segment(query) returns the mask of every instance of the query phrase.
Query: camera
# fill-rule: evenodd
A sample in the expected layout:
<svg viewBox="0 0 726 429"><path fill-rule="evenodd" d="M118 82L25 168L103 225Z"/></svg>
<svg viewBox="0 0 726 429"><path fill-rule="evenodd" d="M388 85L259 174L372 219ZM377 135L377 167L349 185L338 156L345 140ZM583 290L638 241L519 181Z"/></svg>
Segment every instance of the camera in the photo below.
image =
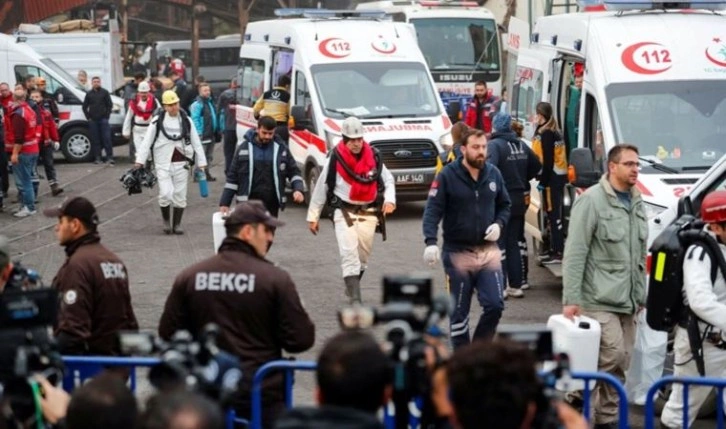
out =
<svg viewBox="0 0 726 429"><path fill-rule="evenodd" d="M157 181L156 176L148 169L145 167L141 168L132 168L128 170L121 176L120 180L122 183L123 188L127 190L129 195L142 193L142 187L153 188Z"/></svg>
<svg viewBox="0 0 726 429"><path fill-rule="evenodd" d="M201 393L220 403L223 407L229 405L238 388L242 375L239 358L221 350L216 346L219 329L217 325L208 324L200 335L199 341L195 341L189 331L177 331L168 343L150 333L136 332L124 332L120 334L121 353L140 356L159 355L161 363L151 368L149 374L150 383L160 391L167 391L181 388Z"/></svg>

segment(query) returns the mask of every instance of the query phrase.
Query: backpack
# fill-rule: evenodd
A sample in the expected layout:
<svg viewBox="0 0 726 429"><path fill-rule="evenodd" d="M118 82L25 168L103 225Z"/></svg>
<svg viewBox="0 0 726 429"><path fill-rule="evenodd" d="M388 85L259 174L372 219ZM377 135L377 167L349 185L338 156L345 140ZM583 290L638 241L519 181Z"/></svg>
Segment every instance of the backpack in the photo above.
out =
<svg viewBox="0 0 726 429"><path fill-rule="evenodd" d="M330 160L325 180L326 180L327 189L326 202L321 213L321 217L333 219L334 212L336 208L340 208L341 202L339 198L334 195L334 191L336 183L337 167L338 157L337 152L334 148L330 153ZM376 148L371 147L373 151L376 165L377 175L377 196L374 204L381 209L384 197L385 186L381 174L383 165L380 153Z"/></svg>
<svg viewBox="0 0 726 429"><path fill-rule="evenodd" d="M717 241L703 229L704 223L690 215L683 215L661 233L654 241L650 249L651 257L651 262L646 309L646 319L649 326L653 329L659 331L669 331L678 324L687 320L691 312L689 307L684 304L683 275L683 263L686 257L698 257L702 258L707 254L712 261L710 274L712 283L715 283L719 268L726 278L726 262ZM693 250L687 255L687 249L692 245L698 245L695 250L702 249L701 255L695 254Z"/></svg>

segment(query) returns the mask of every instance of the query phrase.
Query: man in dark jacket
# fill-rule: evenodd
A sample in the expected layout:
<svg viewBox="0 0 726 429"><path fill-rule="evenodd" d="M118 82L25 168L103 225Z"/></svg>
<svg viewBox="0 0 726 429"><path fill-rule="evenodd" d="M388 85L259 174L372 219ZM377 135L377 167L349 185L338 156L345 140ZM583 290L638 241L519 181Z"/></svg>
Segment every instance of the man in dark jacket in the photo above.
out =
<svg viewBox="0 0 726 429"><path fill-rule="evenodd" d="M302 304L293 281L288 274L265 259L268 247L273 238L271 229L284 224L271 215L260 201L247 201L237 205L225 221L226 237L220 246L218 254L189 267L177 276L165 306L159 326L159 336L168 340L177 330L186 330L197 336L209 322L221 326L218 347L240 357L245 375L241 382L239 395L234 407L240 416L250 417L250 392L252 377L260 366L269 361L282 358L282 352L299 353L307 350L314 345L315 328ZM263 384L263 420L267 428L283 406L283 390L282 375L268 377Z"/></svg>
<svg viewBox="0 0 726 429"><path fill-rule="evenodd" d="M94 163L99 164L102 162L102 148L105 152L106 157L105 161L112 165L114 164L110 125L109 120L113 107L109 92L105 89L101 87L101 79L97 76L92 78L92 89L86 93L82 106L85 116L89 122Z"/></svg>
<svg viewBox="0 0 726 429"><path fill-rule="evenodd" d="M120 355L117 334L123 330L138 330L138 324L131 303L127 268L117 256L100 243L100 236L97 230L99 219L93 204L83 197L76 197L66 201L62 206L45 210L44 215L58 218L56 234L61 245L65 247L67 258L53 280L52 286L57 289L61 298L55 333L62 354L77 355Z"/></svg>
<svg viewBox="0 0 726 429"><path fill-rule="evenodd" d="M280 209L284 209L286 201L285 189L286 179L290 180L293 191L293 201L300 204L304 201L302 176L292 155L287 146L275 132L276 122L272 117L264 116L258 120L258 130L250 130L246 133L242 143L238 146L227 175L227 180L220 201L220 210L223 214L227 213L234 197L239 201L244 201L250 199L257 199L262 201L273 216L277 217Z"/></svg>
<svg viewBox="0 0 726 429"><path fill-rule="evenodd" d="M388 375L388 360L381 347L371 335L362 331L345 331L338 334L328 341L319 355L316 375L318 387L316 391L316 399L320 407L301 407L289 411L276 422L275 429L382 429L383 426L376 416L379 409L391 399L392 389Z"/></svg>
<svg viewBox="0 0 726 429"><path fill-rule="evenodd" d="M236 127L236 118L237 92L238 85L236 78L232 78L229 88L221 93L217 105L218 116L220 121L220 127L223 131L223 151L225 158L225 167L224 171L226 176L233 159L237 142Z"/></svg>
<svg viewBox="0 0 726 429"><path fill-rule="evenodd" d="M511 212L509 221L499 241L499 246L502 252L504 266L504 277L506 288L504 294L505 300L508 296L517 297L524 297L523 290L530 286L523 284L523 259L520 250L522 246L520 240L524 235L525 216L530 202L530 180L534 179L539 172L542 166L534 152L520 140L511 128L511 116L506 113L498 113L493 120L494 132L491 139L487 145L487 161L500 170L511 201Z"/></svg>
<svg viewBox="0 0 726 429"><path fill-rule="evenodd" d="M469 326L470 299L475 291L483 311L474 333L474 339L488 339L494 334L503 310L501 255L497 242L509 219L511 203L501 174L497 168L485 162L487 141L483 131L476 130L465 137L461 147L462 157L445 167L431 185L423 219L423 230L426 246L423 261L432 266L440 259L437 244L438 224L443 218L443 264L449 282L448 286L453 301L456 305L450 319L450 334L452 345L457 348L470 343Z"/></svg>

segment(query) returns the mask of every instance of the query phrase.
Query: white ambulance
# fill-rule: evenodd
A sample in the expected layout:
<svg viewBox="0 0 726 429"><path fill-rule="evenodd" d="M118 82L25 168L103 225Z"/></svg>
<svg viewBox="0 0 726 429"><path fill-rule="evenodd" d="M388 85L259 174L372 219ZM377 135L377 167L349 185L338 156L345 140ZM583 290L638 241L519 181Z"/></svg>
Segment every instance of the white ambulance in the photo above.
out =
<svg viewBox="0 0 726 429"><path fill-rule="evenodd" d="M510 64L507 79L511 88L511 110L514 117L525 124L525 138L530 138L535 130L535 107L540 100L550 102L564 134L568 136L567 108L577 104L571 102L574 63L584 63L584 80L579 101L576 146L594 161L593 179L607 170L606 153L617 143L630 143L638 146L641 158L640 178L637 187L642 193L651 226L650 239L658 235L653 219L688 191L703 173L709 169L726 151L726 23L726 17L709 9L722 8L726 3L693 1L689 4L678 3L679 7L693 7L688 10L669 10L670 4L643 0L605 0L606 11L556 15L539 18L530 36L525 22L513 20L507 40ZM538 192L533 192L533 201L526 230L541 242ZM576 193L576 188L570 185L565 197L565 214ZM580 186L588 184L581 180Z"/></svg>
<svg viewBox="0 0 726 429"><path fill-rule="evenodd" d="M238 138L256 125L252 107L263 92L275 86L280 76L291 76L290 127L290 149L301 169L308 189L315 183L328 153L341 139L340 126L345 117L353 115L361 119L365 130L365 139L380 151L383 161L395 176L398 199L425 199L434 176L439 154L445 146L451 146L450 121L439 97L423 56L417 45L412 26L383 19L384 14L380 12L312 10L277 11L278 16L301 16L305 17L252 22L248 26L240 52L239 95L241 106L237 108Z"/></svg>
<svg viewBox="0 0 726 429"><path fill-rule="evenodd" d="M16 83L22 83L28 75L45 78L47 91L54 95L60 111L59 131L61 138L61 149L64 156L69 162L79 162L90 161L92 157L88 123L82 111L82 104L86 93L76 79L50 59L39 54L27 44L17 40L13 37L0 34L0 82L7 82L11 87ZM121 129L124 117L123 99L112 95L113 107L113 112L109 120L113 138L117 142L121 142Z"/></svg>

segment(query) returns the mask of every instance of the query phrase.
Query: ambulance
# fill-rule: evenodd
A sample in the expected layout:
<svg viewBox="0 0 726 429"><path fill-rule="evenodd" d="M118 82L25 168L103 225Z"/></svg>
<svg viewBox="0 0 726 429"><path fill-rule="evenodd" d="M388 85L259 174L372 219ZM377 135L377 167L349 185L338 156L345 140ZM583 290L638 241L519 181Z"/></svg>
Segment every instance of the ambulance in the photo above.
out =
<svg viewBox="0 0 726 429"><path fill-rule="evenodd" d="M312 189L329 152L341 139L341 123L347 116L357 116L364 124L365 140L380 151L384 163L396 178L397 199L424 200L434 176L439 154L446 147L451 146L451 122L436 91L434 82L416 42L412 25L389 21L381 11L282 10L275 11L282 19L252 22L248 25L240 51L238 106L236 112L238 138L256 125L252 107L263 92L274 87L281 75L291 77L290 126L289 147L303 174L307 189Z"/></svg>
<svg viewBox="0 0 726 429"><path fill-rule="evenodd" d="M68 162L84 162L92 160L90 137L88 123L82 110L82 105L86 92L76 80L52 60L41 55L27 44L10 36L0 34L0 82L7 82L11 87L17 82L23 82L28 75L45 78L47 91L53 94L58 104L60 120L58 125L61 139L61 151ZM118 97L112 95L113 109L109 121L114 141L121 142L121 129L124 118L123 100Z"/></svg>
<svg viewBox="0 0 726 429"><path fill-rule="evenodd" d="M726 151L726 17L715 10L725 7L726 2L693 0L689 3L676 3L681 9L670 9L675 3L645 0L604 0L605 11L556 15L539 18L531 34L526 23L516 19L511 22L506 43L509 57L508 86L512 88L510 105L513 117L525 124L525 138L531 138L535 130L535 107L541 101L550 102L565 136L574 135L570 161L583 155L594 162L588 180L579 179L578 186L568 185L564 203L565 229L571 203L579 192L596 181L607 169L607 152L617 143L630 143L639 147L641 168L637 188L641 191L649 220L651 241L659 231L654 220L688 191L696 182ZM545 238L538 191L533 190L526 228L538 246ZM578 97L571 103L571 94L575 94L573 72L577 68L584 69L584 81ZM568 129L567 108L577 114L576 128Z"/></svg>

